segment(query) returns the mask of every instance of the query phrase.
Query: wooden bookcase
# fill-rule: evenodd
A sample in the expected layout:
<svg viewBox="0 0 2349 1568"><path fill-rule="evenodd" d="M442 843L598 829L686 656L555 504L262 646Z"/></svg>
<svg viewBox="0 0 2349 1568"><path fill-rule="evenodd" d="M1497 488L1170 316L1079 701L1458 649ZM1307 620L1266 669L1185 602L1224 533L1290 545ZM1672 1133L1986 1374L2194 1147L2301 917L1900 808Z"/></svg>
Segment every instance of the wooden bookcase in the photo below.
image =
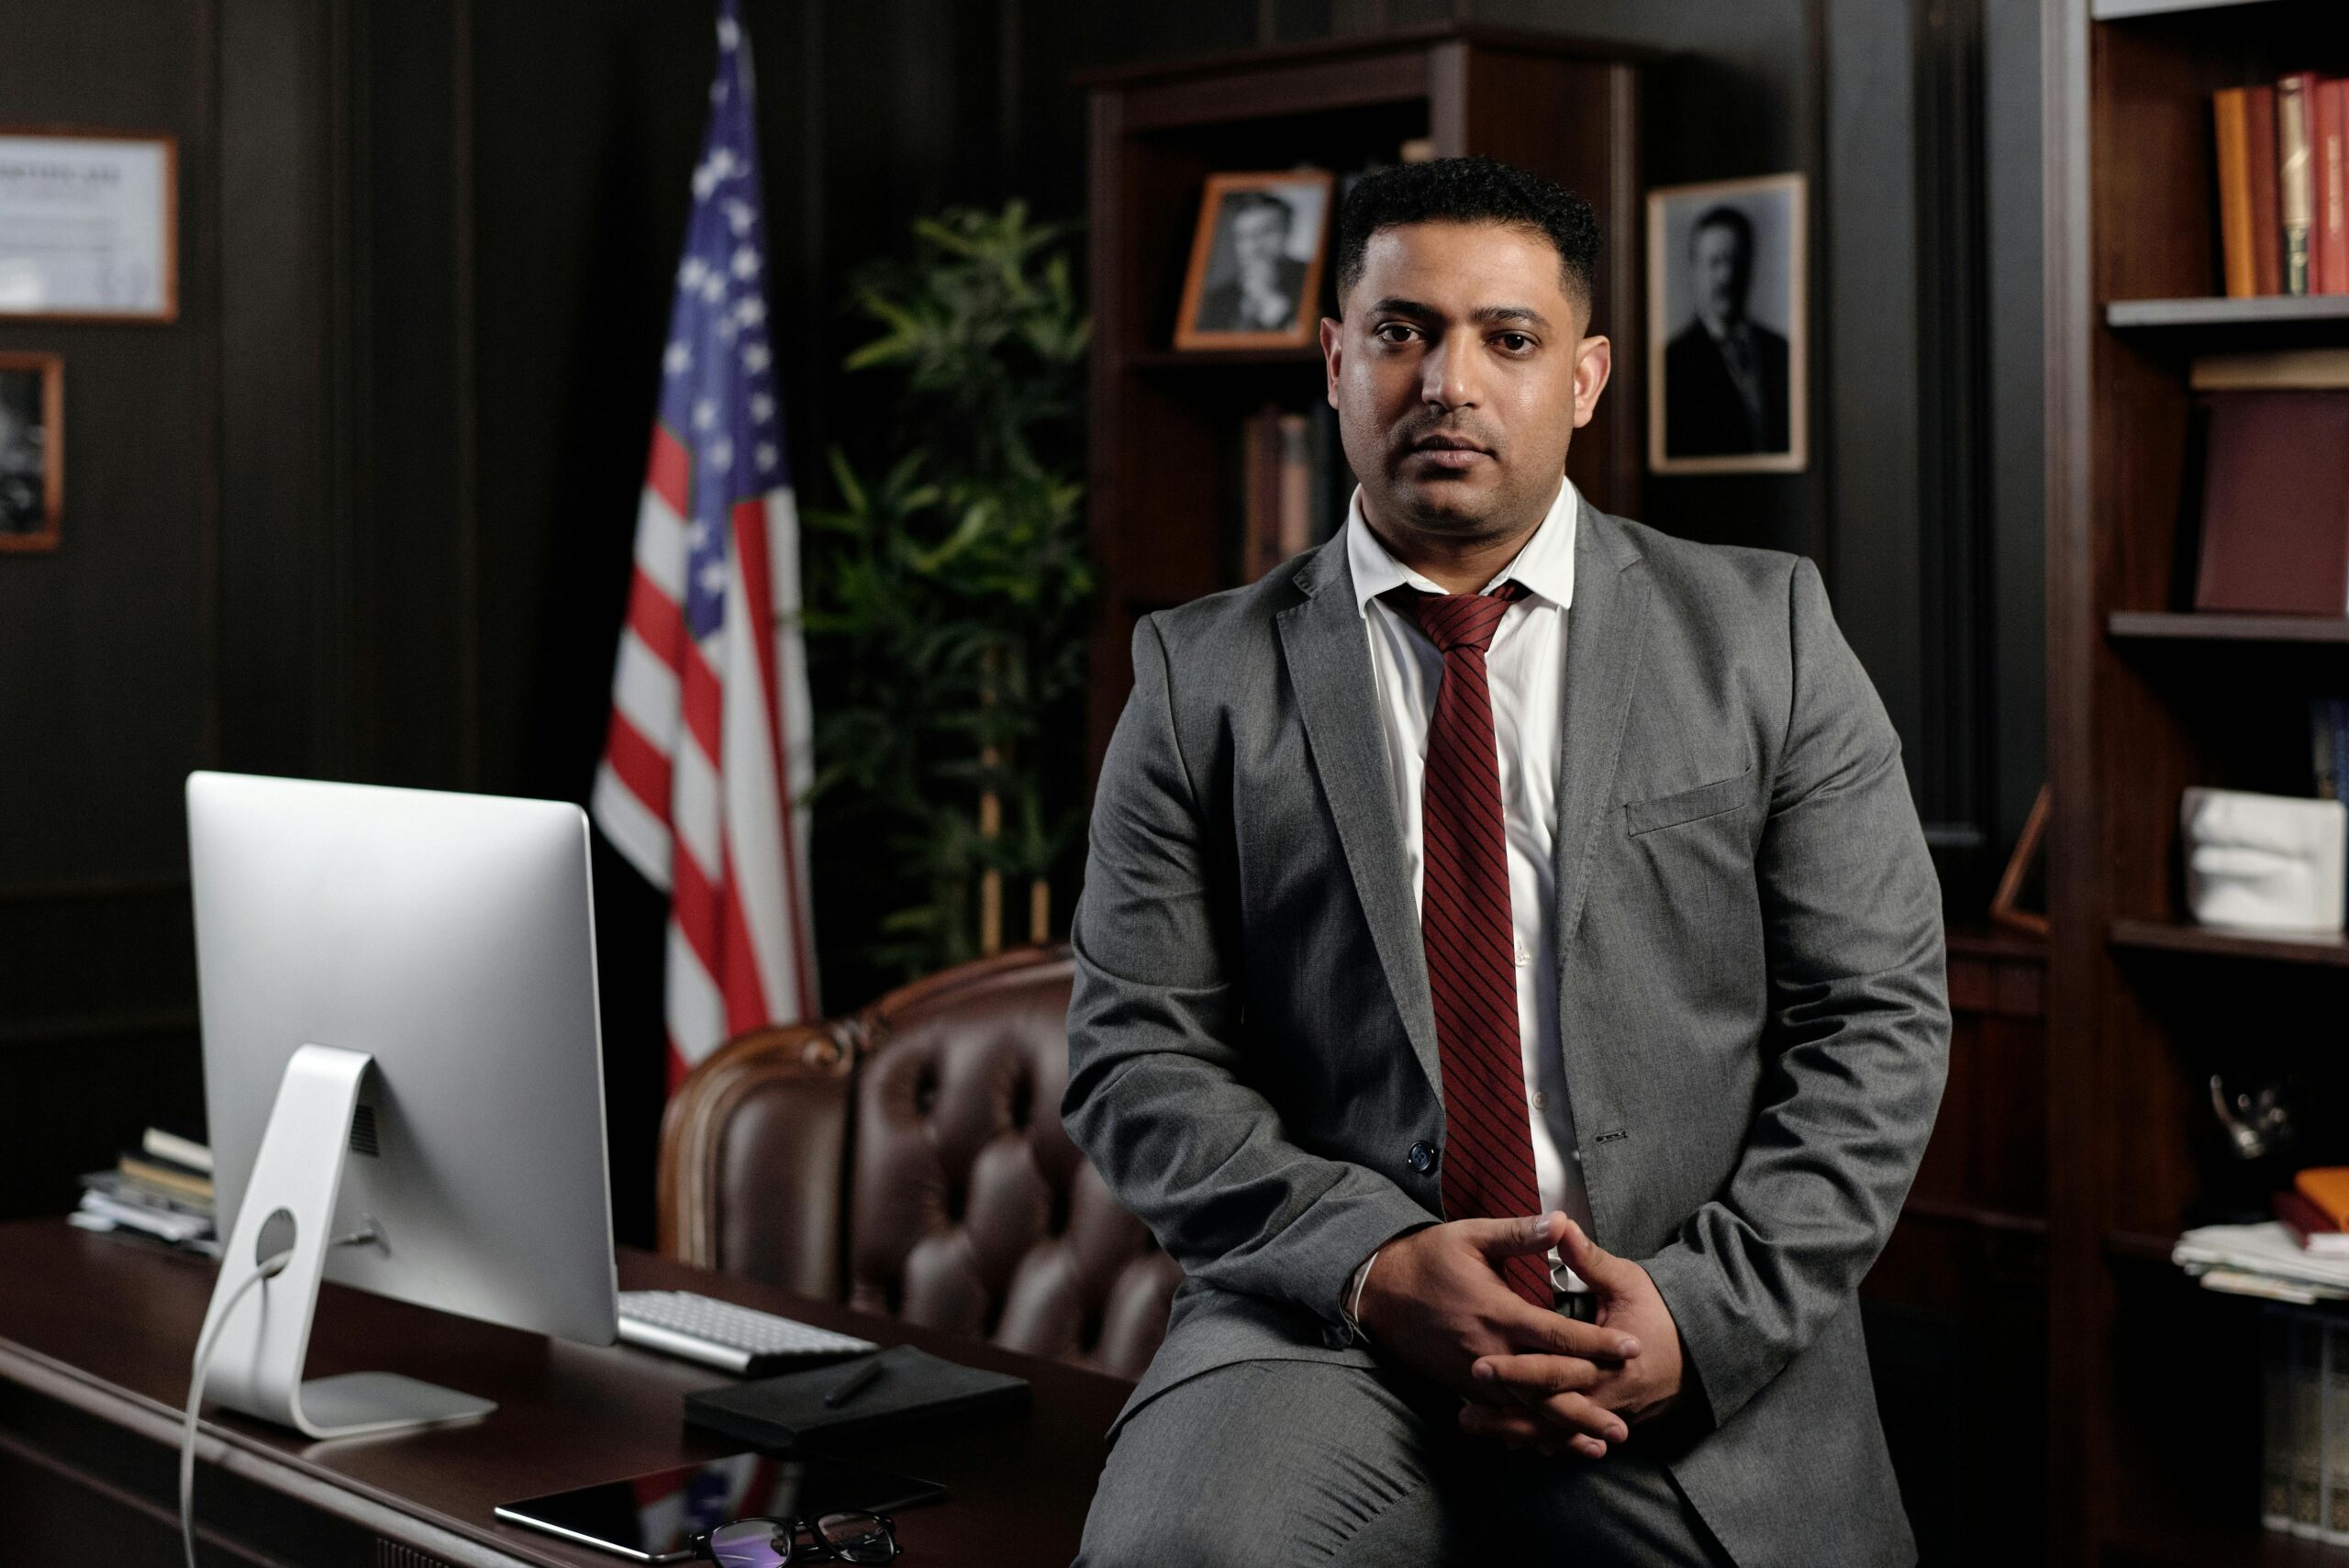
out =
<svg viewBox="0 0 2349 1568"><path fill-rule="evenodd" d="M1380 35L1091 74L1090 272L1096 338L1091 383L1090 526L1100 591L1092 653L1091 745L1096 768L1130 684L1130 641L1139 616L1235 584L1228 451L1242 418L1270 400L1302 411L1323 400L1319 348L1184 352L1172 348L1174 322L1205 178L1210 172L1277 170L1307 163L1342 173L1397 159L1405 141L1425 138L1437 156L1480 152L1547 174L1585 195L1598 211L1605 238L1593 328L1613 340L1613 376L1595 420L1574 437L1567 471L1597 506L1636 513L1644 441L1644 217L1638 152L1639 68L1648 59L1622 48L1456 23Z"/></svg>
<svg viewBox="0 0 2349 1568"><path fill-rule="evenodd" d="M2045 11L2050 752L2054 806L2050 841L2050 1488L2054 1561L2065 1564L2313 1563L2349 1568L2349 1551L2269 1534L2259 1529L2260 1360L2256 1304L2200 1290L2166 1261L2180 1228L2264 1201L2276 1174L2232 1160L2208 1105L2209 1074L2300 1075L2303 1129L2295 1163L2349 1161L2349 943L2244 940L2193 928L2183 907L2178 800L2192 784L2306 794L2308 695L2349 690L2349 622L2192 615L2192 526L2198 507L2188 373L2196 352L2349 343L2349 299L2220 298L2210 93L2301 69L2349 73L2349 27L2336 0L2050 0Z"/></svg>

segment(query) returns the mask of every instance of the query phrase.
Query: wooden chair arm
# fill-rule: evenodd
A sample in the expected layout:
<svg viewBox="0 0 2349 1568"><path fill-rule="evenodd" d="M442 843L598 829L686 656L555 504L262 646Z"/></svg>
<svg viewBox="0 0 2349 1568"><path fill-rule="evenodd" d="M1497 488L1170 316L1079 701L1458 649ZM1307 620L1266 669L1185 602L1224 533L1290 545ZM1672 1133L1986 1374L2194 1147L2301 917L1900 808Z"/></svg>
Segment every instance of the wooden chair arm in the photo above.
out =
<svg viewBox="0 0 2349 1568"><path fill-rule="evenodd" d="M657 1187L658 1246L665 1254L699 1266L728 1269L810 1294L836 1297L840 1291L845 1149L849 1120L849 1092L861 1045L859 1021L846 1018L757 1030L732 1040L693 1070L669 1101L663 1118ZM787 1121L791 1135L779 1162L768 1150L762 1178L790 1187L783 1201L763 1200L756 1214L729 1215L725 1202L729 1133L737 1115L754 1095L764 1103L757 1114ZM729 1233L729 1219L759 1228L756 1236Z"/></svg>

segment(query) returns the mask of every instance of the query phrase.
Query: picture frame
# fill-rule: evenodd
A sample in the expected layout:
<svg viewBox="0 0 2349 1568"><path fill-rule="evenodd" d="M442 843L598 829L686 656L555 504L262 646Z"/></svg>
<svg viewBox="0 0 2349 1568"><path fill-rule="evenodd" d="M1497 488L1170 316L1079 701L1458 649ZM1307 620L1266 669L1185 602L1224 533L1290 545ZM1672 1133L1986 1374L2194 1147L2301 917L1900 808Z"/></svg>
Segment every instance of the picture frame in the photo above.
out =
<svg viewBox="0 0 2349 1568"><path fill-rule="evenodd" d="M1334 178L1327 170L1297 169L1277 172L1213 173L1203 193L1174 332L1175 348L1182 350L1311 346L1317 339Z"/></svg>
<svg viewBox="0 0 2349 1568"><path fill-rule="evenodd" d="M63 504L63 359L58 354L0 351L0 552L54 550L59 547Z"/></svg>
<svg viewBox="0 0 2349 1568"><path fill-rule="evenodd" d="M166 133L0 125L0 318L71 322L170 324L178 319L178 140Z"/></svg>
<svg viewBox="0 0 2349 1568"><path fill-rule="evenodd" d="M1808 465L1808 184L1802 172L1658 187L1648 194L1648 469L1657 474L1802 472Z"/></svg>

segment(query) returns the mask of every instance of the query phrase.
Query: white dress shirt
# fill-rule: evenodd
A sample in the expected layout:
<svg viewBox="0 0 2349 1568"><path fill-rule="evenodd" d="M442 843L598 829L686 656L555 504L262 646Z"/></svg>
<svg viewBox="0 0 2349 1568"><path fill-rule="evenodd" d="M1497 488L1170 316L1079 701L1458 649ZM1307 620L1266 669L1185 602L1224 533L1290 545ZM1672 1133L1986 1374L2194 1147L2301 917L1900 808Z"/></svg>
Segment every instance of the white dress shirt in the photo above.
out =
<svg viewBox="0 0 2349 1568"><path fill-rule="evenodd" d="M1550 510L1516 557L1478 591L1486 594L1513 579L1530 592L1504 615L1486 656L1497 744L1514 938L1521 1064L1527 1087L1537 1187L1544 1211L1563 1210L1586 1229L1591 1217L1578 1162L1560 1152L1575 1149L1570 1107L1541 1090L1539 1051L1558 1052L1558 959L1554 947L1554 838L1559 775L1565 623L1573 591L1575 533L1581 497L1564 478ZM1441 586L1395 560L1365 521L1358 489L1345 527L1345 548L1370 651L1393 794L1415 900L1420 896L1424 873L1422 789L1429 727L1445 662L1413 617L1378 597L1402 585L1441 594ZM1583 1287L1553 1254L1553 1277L1563 1289ZM1345 1306L1350 1318L1368 1262L1352 1282Z"/></svg>

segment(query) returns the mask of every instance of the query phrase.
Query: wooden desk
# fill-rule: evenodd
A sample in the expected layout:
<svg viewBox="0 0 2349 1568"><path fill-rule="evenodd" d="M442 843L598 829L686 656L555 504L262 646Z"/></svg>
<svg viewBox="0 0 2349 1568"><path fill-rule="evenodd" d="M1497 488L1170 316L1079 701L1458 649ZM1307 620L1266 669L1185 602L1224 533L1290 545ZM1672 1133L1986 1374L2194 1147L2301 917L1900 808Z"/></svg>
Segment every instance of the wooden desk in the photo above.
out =
<svg viewBox="0 0 2349 1568"><path fill-rule="evenodd" d="M315 1443L231 1414L208 1415L200 1435L197 1504L205 1562L309 1568L611 1568L620 1561L495 1521L491 1509L501 1502L722 1455L740 1447L683 1427L681 1395L724 1381L722 1374L627 1347L586 1348L500 1329L328 1285L319 1306L308 1375L370 1368L402 1372L497 1400L501 1408L479 1424L393 1438ZM213 1284L209 1264L48 1219L0 1224L0 1560L45 1565L178 1562L175 1447L195 1341ZM947 1485L946 1501L908 1510L898 1520L905 1563L1067 1564L1106 1453L1105 1431L1130 1388L1125 1383L624 1250L618 1265L622 1288L686 1288L1028 1378L1035 1407L1024 1417L841 1445L836 1451Z"/></svg>

